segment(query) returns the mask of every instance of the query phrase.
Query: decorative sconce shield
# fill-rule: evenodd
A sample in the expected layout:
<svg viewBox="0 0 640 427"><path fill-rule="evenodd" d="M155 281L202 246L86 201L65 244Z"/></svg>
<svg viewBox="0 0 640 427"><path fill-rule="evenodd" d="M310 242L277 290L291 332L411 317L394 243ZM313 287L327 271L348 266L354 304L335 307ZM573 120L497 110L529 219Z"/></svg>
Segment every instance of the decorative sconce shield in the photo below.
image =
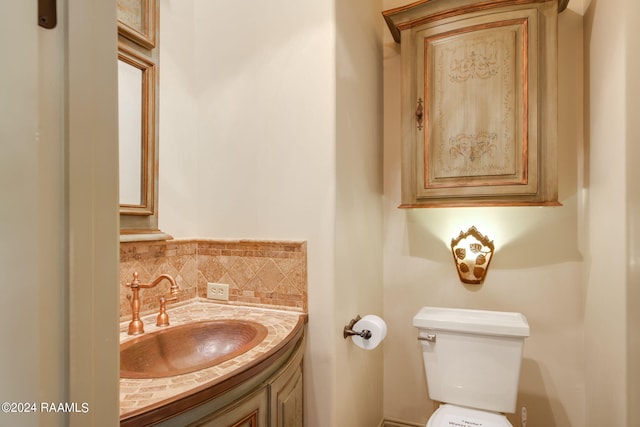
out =
<svg viewBox="0 0 640 427"><path fill-rule="evenodd" d="M471 284L482 284L488 270L494 250L494 244L487 236L483 236L473 225L470 229L465 232L461 231L459 236L451 241L451 247L454 260L460 280L464 283Z"/></svg>

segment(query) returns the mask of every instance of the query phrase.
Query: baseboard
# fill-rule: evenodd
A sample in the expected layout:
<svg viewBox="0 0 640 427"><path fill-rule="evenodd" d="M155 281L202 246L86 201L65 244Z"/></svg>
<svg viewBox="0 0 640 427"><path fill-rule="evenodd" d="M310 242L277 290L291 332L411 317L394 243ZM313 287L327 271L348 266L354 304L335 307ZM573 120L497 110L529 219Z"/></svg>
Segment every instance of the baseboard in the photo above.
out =
<svg viewBox="0 0 640 427"><path fill-rule="evenodd" d="M383 419L379 427L425 427L425 424L421 424L395 419Z"/></svg>

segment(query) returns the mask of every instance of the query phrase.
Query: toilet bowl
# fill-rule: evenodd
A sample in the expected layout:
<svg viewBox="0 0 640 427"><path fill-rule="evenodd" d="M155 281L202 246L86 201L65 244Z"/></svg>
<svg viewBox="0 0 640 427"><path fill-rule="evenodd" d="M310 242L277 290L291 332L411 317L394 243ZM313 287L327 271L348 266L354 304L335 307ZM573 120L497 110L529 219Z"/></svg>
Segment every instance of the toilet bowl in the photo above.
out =
<svg viewBox="0 0 640 427"><path fill-rule="evenodd" d="M426 427L513 427L512 425L503 414L458 406L451 404L443 404L434 412L427 422Z"/></svg>
<svg viewBox="0 0 640 427"><path fill-rule="evenodd" d="M421 344L429 397L441 404L428 421L427 427L512 427L504 414L515 412L519 378L524 339L529 336L529 327L525 316L519 313L434 307L424 307L414 316L413 325L419 330L418 339Z"/></svg>

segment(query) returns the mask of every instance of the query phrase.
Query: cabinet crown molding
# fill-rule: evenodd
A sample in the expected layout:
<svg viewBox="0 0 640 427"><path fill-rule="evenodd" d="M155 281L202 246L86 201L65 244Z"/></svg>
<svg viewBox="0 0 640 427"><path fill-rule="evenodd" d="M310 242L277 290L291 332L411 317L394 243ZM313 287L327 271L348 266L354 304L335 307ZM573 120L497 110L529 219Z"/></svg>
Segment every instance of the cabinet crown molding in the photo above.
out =
<svg viewBox="0 0 640 427"><path fill-rule="evenodd" d="M557 2L557 9L559 14L567 8L569 0L462 0L420 0L413 3L381 12L396 43L400 43L402 30L411 28L425 23L472 12L508 6L514 6L525 5L534 3Z"/></svg>

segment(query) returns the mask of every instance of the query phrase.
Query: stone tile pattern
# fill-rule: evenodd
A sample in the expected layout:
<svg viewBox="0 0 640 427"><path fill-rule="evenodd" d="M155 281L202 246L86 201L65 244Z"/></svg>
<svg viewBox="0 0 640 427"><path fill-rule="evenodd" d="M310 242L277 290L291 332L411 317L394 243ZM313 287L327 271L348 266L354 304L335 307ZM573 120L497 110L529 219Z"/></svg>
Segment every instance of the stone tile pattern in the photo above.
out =
<svg viewBox="0 0 640 427"><path fill-rule="evenodd" d="M197 296L197 241L191 241L168 240L169 241L138 242L121 242L120 247L120 321L131 320L131 306L128 298L131 294L131 290L125 285L133 281L133 272L138 272L140 282L149 283L162 274L169 274L174 278L180 287L178 302L190 300ZM145 289L140 292L141 306L141 315L159 312L159 297L169 294L169 283L165 281L150 289ZM175 301L168 305L175 305Z"/></svg>
<svg viewBox="0 0 640 427"><path fill-rule="evenodd" d="M306 242L280 242L246 241L227 242L210 240L198 242L198 291L200 297L206 298L207 282L229 284L229 302L247 305L263 305L307 311L307 277Z"/></svg>
<svg viewBox="0 0 640 427"><path fill-rule="evenodd" d="M168 401L179 394L205 384L214 383L219 378L249 363L261 355L271 350L291 334L303 313L297 313L292 311L274 310L252 307L233 306L213 303L206 301L194 301L168 310L171 326L176 326L181 324L205 320L224 319L239 319L261 323L268 329L268 334L262 342L252 349L241 355L215 366L191 373L169 377L152 379L120 379L120 417L125 416L133 412L143 411L146 407ZM155 325L155 315L150 315L142 319L145 324L145 334L161 329ZM120 326L120 343L125 342L136 337L127 335L126 331L128 322L122 322Z"/></svg>
<svg viewBox="0 0 640 427"><path fill-rule="evenodd" d="M161 274L167 273L175 278L181 289L177 302L187 301L198 297L206 298L207 282L224 283L229 285L229 302L223 302L232 305L238 304L254 306L262 306L307 312L307 265L306 242L235 240L199 240L177 240L142 242L121 242L120 247L120 321L130 320L131 309L128 297L132 293L126 285L132 281L134 272L138 272L140 282L149 283ZM141 291L141 315L159 312L159 298L169 293L168 281L152 288Z"/></svg>

